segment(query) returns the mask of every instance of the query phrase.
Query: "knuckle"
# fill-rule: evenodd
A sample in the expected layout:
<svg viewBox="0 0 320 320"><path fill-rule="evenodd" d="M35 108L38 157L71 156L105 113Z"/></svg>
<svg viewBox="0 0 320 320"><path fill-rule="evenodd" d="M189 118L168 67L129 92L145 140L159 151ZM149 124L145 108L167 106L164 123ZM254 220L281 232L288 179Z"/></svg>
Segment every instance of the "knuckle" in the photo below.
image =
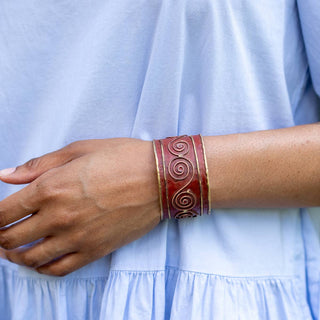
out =
<svg viewBox="0 0 320 320"><path fill-rule="evenodd" d="M67 227L69 227L74 226L75 222L75 218L74 215L68 212L66 212L61 218L62 221L63 219L63 224Z"/></svg>
<svg viewBox="0 0 320 320"><path fill-rule="evenodd" d="M54 188L50 185L45 183L42 183L39 187L39 192L42 198L48 199L52 198L55 192Z"/></svg>
<svg viewBox="0 0 320 320"><path fill-rule="evenodd" d="M86 151L88 146L88 141L86 140L80 140L72 142L71 143L65 146L62 150L66 157L70 160L71 160L76 157L83 155ZM91 140L91 144L93 143Z"/></svg>
<svg viewBox="0 0 320 320"><path fill-rule="evenodd" d="M79 145L79 141L74 141L72 142L67 145L66 144L66 148L70 148L71 149L78 146Z"/></svg>
<svg viewBox="0 0 320 320"><path fill-rule="evenodd" d="M64 147L65 151L68 152L72 153L77 151L81 143L79 142L81 141L75 141L70 143Z"/></svg>
<svg viewBox="0 0 320 320"><path fill-rule="evenodd" d="M53 229L58 230L64 230L66 228L65 221L59 217L52 217L51 220L51 222Z"/></svg>
<svg viewBox="0 0 320 320"><path fill-rule="evenodd" d="M29 170L32 170L38 168L40 166L41 162L41 158L33 158L29 160L23 165Z"/></svg>
<svg viewBox="0 0 320 320"><path fill-rule="evenodd" d="M76 232L74 232L69 238L69 243L72 248L76 248L76 249L80 248L84 246L88 238L84 234L84 232L80 231Z"/></svg>
<svg viewBox="0 0 320 320"><path fill-rule="evenodd" d="M43 179L38 182L36 186L38 195L42 198L47 200L49 199L56 198L61 192L61 190L56 186L48 181Z"/></svg>
<svg viewBox="0 0 320 320"><path fill-rule="evenodd" d="M2 231L0 234L0 246L5 249L8 250L14 249L15 247L15 246L13 242L8 236L5 232Z"/></svg>
<svg viewBox="0 0 320 320"><path fill-rule="evenodd" d="M52 217L52 225L55 229L60 230L68 229L70 227L74 224L74 220L73 217L66 212L60 211L59 214L56 215Z"/></svg>
<svg viewBox="0 0 320 320"><path fill-rule="evenodd" d="M50 187L47 187L44 183L40 182L41 183L37 183L36 188L36 193L38 197L45 200L49 199L51 195L50 192Z"/></svg>

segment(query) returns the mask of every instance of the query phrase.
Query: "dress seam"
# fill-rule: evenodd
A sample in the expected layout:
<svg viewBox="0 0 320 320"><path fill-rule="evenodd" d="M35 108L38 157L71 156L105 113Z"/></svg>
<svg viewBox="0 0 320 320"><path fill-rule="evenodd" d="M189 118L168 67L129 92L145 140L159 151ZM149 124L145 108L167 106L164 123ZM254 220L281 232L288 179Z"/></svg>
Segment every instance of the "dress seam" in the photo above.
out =
<svg viewBox="0 0 320 320"><path fill-rule="evenodd" d="M257 279L259 280L264 279L269 280L286 279L290 279L294 280L299 278L299 276L297 275L269 275L271 276L266 275L240 276L232 276L221 274L212 273L204 272L189 270L182 268L171 266L166 266L165 269L144 270L122 269L114 269L109 271L115 273L121 272L142 273L147 273L164 272L169 269L178 271L179 272L183 272L210 276L223 278L230 279L230 278L235 279L253 279L251 280Z"/></svg>
<svg viewBox="0 0 320 320"><path fill-rule="evenodd" d="M187 273L196 275L200 275L219 278L227 280L229 279L240 280L249 280L253 281L266 280L274 281L279 280L289 280L294 281L299 279L299 276L295 275L264 275L236 276L220 274L204 272L195 271L171 266L166 266L165 269L144 270L122 269L115 269L107 271L105 276L77 277L69 277L71 278L63 277L59 278L55 277L50 278L44 277L38 277L31 275L30 276L24 275L20 275L18 271L12 269L8 272L14 273L21 279L37 280L56 281L63 281L86 280L84 281L93 280L104 280L108 279L111 274L124 273L130 273L139 275L159 273L164 273L171 270L176 272ZM10 270L7 267L6 271Z"/></svg>

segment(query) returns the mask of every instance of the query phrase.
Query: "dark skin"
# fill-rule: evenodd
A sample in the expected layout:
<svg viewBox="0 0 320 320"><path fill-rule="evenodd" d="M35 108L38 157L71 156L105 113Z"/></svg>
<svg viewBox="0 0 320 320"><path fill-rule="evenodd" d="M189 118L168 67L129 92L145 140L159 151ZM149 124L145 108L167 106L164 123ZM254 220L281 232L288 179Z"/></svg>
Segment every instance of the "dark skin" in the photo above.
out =
<svg viewBox="0 0 320 320"><path fill-rule="evenodd" d="M10 175L0 175L2 182L17 184L30 183L19 191L0 201L0 227L4 227L0 232L0 254L15 263L32 268L41 273L58 276L63 276L141 237L160 223L160 210L157 177L152 142L133 139L117 139L85 140L73 143L59 150L31 160L20 166ZM320 206L320 128L319 123L282 129L221 136L204 137L211 184L211 202L213 208L228 208L305 207ZM31 216L15 225L7 228L5 226L31 214ZM36 240L41 240L27 249L18 247Z"/></svg>

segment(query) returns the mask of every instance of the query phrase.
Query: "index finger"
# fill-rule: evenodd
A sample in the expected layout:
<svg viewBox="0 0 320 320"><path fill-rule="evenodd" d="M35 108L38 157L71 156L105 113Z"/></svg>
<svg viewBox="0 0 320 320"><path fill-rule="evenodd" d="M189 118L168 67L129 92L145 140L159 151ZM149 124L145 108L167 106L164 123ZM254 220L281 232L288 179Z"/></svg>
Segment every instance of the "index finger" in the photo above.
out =
<svg viewBox="0 0 320 320"><path fill-rule="evenodd" d="M0 228L10 224L40 210L40 203L38 194L39 184L36 180L31 183L22 189L17 192L10 195L6 198L0 201Z"/></svg>

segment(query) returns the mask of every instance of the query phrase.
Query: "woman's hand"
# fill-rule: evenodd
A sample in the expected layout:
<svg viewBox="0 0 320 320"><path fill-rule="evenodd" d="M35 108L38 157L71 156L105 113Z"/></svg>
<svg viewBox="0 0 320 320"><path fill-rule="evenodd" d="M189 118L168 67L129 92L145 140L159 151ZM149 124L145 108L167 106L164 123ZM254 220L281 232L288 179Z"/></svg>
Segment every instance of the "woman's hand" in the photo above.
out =
<svg viewBox="0 0 320 320"><path fill-rule="evenodd" d="M85 140L75 142L59 150L31 160L21 166L17 167L16 171L8 175L0 175L2 181L14 184L31 183L19 191L0 201L0 228L0 244L2 253L12 262L33 268L41 273L58 276L63 276L141 237L155 227L160 222L160 210L156 169L152 146L151 142L133 139L119 138L117 139ZM5 227L25 217L27 218L11 226ZM18 248L35 241L31 246Z"/></svg>

